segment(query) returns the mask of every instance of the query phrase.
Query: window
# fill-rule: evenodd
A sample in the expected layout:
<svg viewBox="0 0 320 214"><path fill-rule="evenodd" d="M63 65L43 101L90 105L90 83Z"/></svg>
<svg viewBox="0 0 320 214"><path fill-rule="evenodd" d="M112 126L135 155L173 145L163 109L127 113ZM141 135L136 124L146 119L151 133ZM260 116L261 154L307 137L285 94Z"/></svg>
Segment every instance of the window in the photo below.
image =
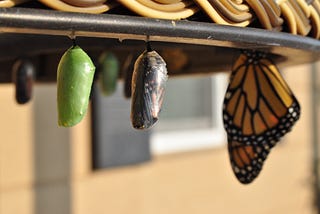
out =
<svg viewBox="0 0 320 214"><path fill-rule="evenodd" d="M219 73L212 76L198 77L169 78L167 85L164 103L159 121L152 130L150 142L151 142L151 150L153 154L162 154L175 152L188 151L197 149L212 148L219 146L224 145L226 141L226 137L222 123L222 103L227 84L228 74Z"/></svg>
<svg viewBox="0 0 320 214"><path fill-rule="evenodd" d="M146 131L139 131L132 128L130 120L130 100L123 97L123 84L119 80L117 90L112 96L107 97L103 96L97 84L94 87L92 101L92 159L94 169L115 167L141 163L150 160L150 149L149 144L150 134L150 130Z"/></svg>

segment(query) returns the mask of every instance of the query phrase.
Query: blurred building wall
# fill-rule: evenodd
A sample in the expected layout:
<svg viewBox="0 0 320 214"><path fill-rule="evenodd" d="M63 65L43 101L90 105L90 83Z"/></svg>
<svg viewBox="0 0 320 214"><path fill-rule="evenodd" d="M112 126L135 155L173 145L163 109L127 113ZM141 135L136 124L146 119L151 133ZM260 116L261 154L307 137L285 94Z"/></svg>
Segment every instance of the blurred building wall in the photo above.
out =
<svg viewBox="0 0 320 214"><path fill-rule="evenodd" d="M17 106L13 98L13 85L0 85L0 92L0 210L0 214L49 214L53 213L66 214L103 214L107 213L118 214L146 214L181 213L185 214L228 213L264 214L271 213L277 214L288 213L294 214L315 213L313 206L311 151L310 106L310 66L300 66L284 70L285 77L301 104L302 108L302 117L293 130L279 145L274 148L268 158L260 175L254 183L246 186L242 185L235 179L230 168L226 146L221 148L184 153L157 156L149 163L127 167L105 170L91 171L90 118L86 117L84 121L72 129L58 128L56 120L55 85L37 85L34 101L24 106Z"/></svg>

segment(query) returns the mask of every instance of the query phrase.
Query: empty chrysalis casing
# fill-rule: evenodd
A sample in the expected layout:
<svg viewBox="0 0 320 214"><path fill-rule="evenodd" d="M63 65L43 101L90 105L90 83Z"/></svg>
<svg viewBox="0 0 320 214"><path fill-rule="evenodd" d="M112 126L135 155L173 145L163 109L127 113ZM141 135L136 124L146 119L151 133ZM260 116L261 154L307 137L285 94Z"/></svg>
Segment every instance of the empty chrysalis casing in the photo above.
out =
<svg viewBox="0 0 320 214"><path fill-rule="evenodd" d="M80 122L85 115L88 107L89 98L93 80L95 69L95 67L89 56L78 46L74 45L66 51L60 60L57 71L57 96L58 118L58 122L59 126L70 127L75 125Z"/></svg>
<svg viewBox="0 0 320 214"><path fill-rule="evenodd" d="M109 96L113 94L114 93L116 89L119 71L119 63L117 57L113 54L109 52L103 52L99 58L99 64L98 69L100 73L99 74L99 79L100 87L102 91L105 96Z"/></svg>
<svg viewBox="0 0 320 214"><path fill-rule="evenodd" d="M16 102L19 104L24 104L28 102L29 102L32 97L33 84L35 76L35 68L31 61L30 61L26 59L19 59L14 63L13 68L13 74L12 72L13 77L13 81L15 84L15 94Z"/></svg>
<svg viewBox="0 0 320 214"><path fill-rule="evenodd" d="M168 80L166 64L162 57L156 52L148 49L141 54L138 58L135 63L134 70L132 78L132 89L131 112L131 118L132 126L137 129L146 129L152 127L158 120L159 115L163 101L165 90L166 81Z"/></svg>

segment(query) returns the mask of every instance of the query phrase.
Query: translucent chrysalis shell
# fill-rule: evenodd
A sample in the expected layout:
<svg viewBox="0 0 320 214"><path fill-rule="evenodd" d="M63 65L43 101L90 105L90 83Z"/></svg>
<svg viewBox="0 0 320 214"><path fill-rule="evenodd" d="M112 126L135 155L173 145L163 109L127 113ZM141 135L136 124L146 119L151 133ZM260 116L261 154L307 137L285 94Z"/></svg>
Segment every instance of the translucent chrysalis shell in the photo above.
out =
<svg viewBox="0 0 320 214"><path fill-rule="evenodd" d="M135 63L132 79L132 89L131 112L131 118L132 126L137 129L146 129L151 127L158 121L159 115L163 101L165 90L166 81L168 80L166 64L162 57L155 51L148 49L141 54L138 58Z"/></svg>

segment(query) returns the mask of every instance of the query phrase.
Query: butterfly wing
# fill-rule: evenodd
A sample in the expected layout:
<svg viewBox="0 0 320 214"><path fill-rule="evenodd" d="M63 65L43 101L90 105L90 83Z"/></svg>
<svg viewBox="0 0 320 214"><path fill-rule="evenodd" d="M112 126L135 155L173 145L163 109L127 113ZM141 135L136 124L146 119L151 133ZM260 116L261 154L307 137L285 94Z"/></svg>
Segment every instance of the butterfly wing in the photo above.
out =
<svg viewBox="0 0 320 214"><path fill-rule="evenodd" d="M256 178L262 169L263 163L269 153L271 148L277 143L282 136L289 132L294 124L298 119L300 115L300 107L298 102L275 65L264 53L252 51L248 51L241 54L233 66L229 85L225 96L223 108L223 116L224 124L228 137L228 147L232 168L236 176L241 183L250 183Z"/></svg>
<svg viewBox="0 0 320 214"><path fill-rule="evenodd" d="M241 183L249 183L253 181L258 175L262 168L263 162L266 158L269 152L269 148L265 148L259 145L245 145L237 141L232 140L228 139L229 141L228 146L229 152L232 168L236 176Z"/></svg>

